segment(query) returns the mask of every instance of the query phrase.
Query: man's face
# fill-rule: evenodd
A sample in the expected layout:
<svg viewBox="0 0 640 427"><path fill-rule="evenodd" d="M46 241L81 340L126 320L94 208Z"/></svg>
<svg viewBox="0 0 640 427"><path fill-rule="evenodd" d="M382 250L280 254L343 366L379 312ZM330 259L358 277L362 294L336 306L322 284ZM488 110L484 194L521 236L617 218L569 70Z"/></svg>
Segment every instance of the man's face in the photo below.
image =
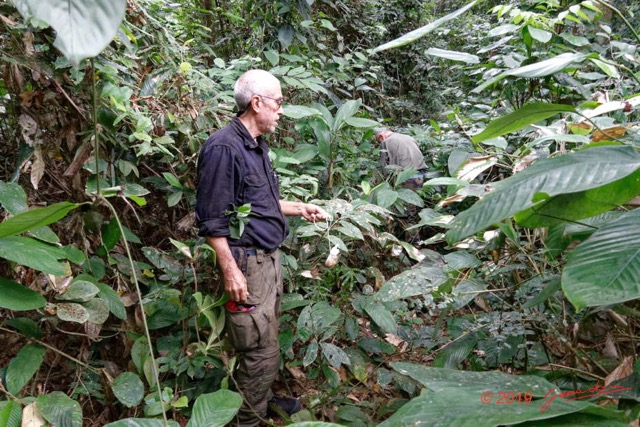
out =
<svg viewBox="0 0 640 427"><path fill-rule="evenodd" d="M260 108L256 116L256 121L261 134L272 133L276 130L279 119L282 114L284 114L282 107L283 98L280 86L279 84L264 89L259 95L253 95L259 98Z"/></svg>
<svg viewBox="0 0 640 427"><path fill-rule="evenodd" d="M375 136L376 141L379 143L383 142L388 136L391 133L387 131L381 131L383 132L376 133Z"/></svg>

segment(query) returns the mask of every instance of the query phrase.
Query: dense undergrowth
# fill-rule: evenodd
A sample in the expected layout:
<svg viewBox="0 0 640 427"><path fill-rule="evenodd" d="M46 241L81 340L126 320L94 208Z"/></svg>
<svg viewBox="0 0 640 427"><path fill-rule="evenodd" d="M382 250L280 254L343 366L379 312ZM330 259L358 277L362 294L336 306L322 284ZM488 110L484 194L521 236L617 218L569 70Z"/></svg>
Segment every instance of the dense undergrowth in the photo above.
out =
<svg viewBox="0 0 640 427"><path fill-rule="evenodd" d="M639 350L640 216L635 209L640 190L637 113L640 86L637 6L629 2L572 1L480 2L361 1L357 2L181 1L174 4L152 0L70 3L71 32L50 13L66 1L0 3L2 72L0 87L0 207L0 375L0 427L28 422L61 426L225 425L240 405L231 376L234 360L223 337L224 314L213 252L194 232L195 162L202 142L234 116L232 86L239 74L252 67L268 69L283 82L286 119L268 141L285 198L320 203L332 217L319 225L292 220L292 233L283 246L286 279L280 339L282 362L278 391L302 397L306 409L291 419L266 420L274 424L311 422L362 425L491 425L554 423L565 425L628 425L639 417ZM376 168L378 151L371 134L379 122L415 136L429 164L429 181L415 193L401 185L414 171L397 172L385 180Z"/></svg>

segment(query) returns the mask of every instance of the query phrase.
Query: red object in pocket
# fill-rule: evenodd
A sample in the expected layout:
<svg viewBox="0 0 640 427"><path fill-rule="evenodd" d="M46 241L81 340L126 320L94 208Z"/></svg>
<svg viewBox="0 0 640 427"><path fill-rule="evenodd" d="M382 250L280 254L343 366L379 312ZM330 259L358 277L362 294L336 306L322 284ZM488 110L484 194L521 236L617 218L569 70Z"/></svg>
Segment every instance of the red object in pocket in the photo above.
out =
<svg viewBox="0 0 640 427"><path fill-rule="evenodd" d="M235 301L229 301L225 303L225 306L229 311L234 312L248 312L253 310L257 307L254 305L247 305L239 303Z"/></svg>

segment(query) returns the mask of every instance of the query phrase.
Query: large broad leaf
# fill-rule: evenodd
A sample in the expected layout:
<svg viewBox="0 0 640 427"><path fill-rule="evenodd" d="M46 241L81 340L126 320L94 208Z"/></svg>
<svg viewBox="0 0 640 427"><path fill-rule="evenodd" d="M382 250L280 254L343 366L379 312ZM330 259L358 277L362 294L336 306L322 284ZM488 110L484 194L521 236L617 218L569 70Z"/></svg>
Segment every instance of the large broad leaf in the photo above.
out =
<svg viewBox="0 0 640 427"><path fill-rule="evenodd" d="M304 308L299 316L297 324L300 337L302 341L305 341L312 336L318 336L329 329L333 324L341 319L342 313L338 308L332 306L325 302L321 302Z"/></svg>
<svg viewBox="0 0 640 427"><path fill-rule="evenodd" d="M349 100L341 105L338 111L336 112L332 128L332 132L335 133L344 126L345 120L355 115L358 110L363 103L359 100Z"/></svg>
<svg viewBox="0 0 640 427"><path fill-rule="evenodd" d="M21 186L16 183L6 183L0 180L0 205L8 212L12 215L18 214L27 210L28 207L26 194Z"/></svg>
<svg viewBox="0 0 640 427"><path fill-rule="evenodd" d="M474 93L478 93L502 79L508 76L531 78L536 78L548 76L556 73L568 67L574 63L582 61L587 58L587 54L577 53L564 53L540 62L509 70L502 73L492 78L471 91Z"/></svg>
<svg viewBox="0 0 640 427"><path fill-rule="evenodd" d="M529 125L548 118L560 113L569 112L575 113L577 111L572 106L560 104L531 103L514 112L490 122L488 126L480 133L472 137L472 141L476 143L487 140L519 130Z"/></svg>
<svg viewBox="0 0 640 427"><path fill-rule="evenodd" d="M537 399L524 403L525 390L501 387L495 388L496 392L476 393L460 386L438 392L425 390L419 397L412 399L378 427L400 427L422 425L433 427L494 427L518 424L529 421L535 426L550 425L575 426L606 426L613 427L629 425L623 413L606 409L585 401L555 398L547 408L543 407L549 400ZM568 418L569 424L556 423L557 418L568 414L573 414ZM576 416L580 419L580 423L570 423ZM491 403L483 403L482 399L492 399ZM498 393L504 389L503 395ZM500 404L495 402L500 399Z"/></svg>
<svg viewBox="0 0 640 427"><path fill-rule="evenodd" d="M445 23L455 19L477 4L481 0L475 0L463 7L427 25L410 32L397 39L388 42L373 49L372 53L380 52L381 51L406 45L422 37L438 28Z"/></svg>
<svg viewBox="0 0 640 427"><path fill-rule="evenodd" d="M464 62L468 64L477 64L481 61L478 56L462 52L446 50L435 48L429 48L425 53L429 55L452 60L457 61Z"/></svg>
<svg viewBox="0 0 640 427"><path fill-rule="evenodd" d="M78 402L70 398L62 392L55 391L49 394L38 396L36 403L37 408L40 413L48 422L57 427L82 427L83 423L82 410Z"/></svg>
<svg viewBox="0 0 640 427"><path fill-rule="evenodd" d="M57 300L70 301L83 302L91 300L95 296L100 292L97 286L92 283L88 281L82 280L77 280L72 283L65 289L64 293L60 294L55 297Z"/></svg>
<svg viewBox="0 0 640 427"><path fill-rule="evenodd" d="M30 381L33 376L39 369L43 361L44 356L46 352L45 348L34 344L29 344L24 346L10 362L7 368L6 375L6 388L12 395L17 395L22 388Z"/></svg>
<svg viewBox="0 0 640 427"><path fill-rule="evenodd" d="M364 309L371 318L384 332L392 334L397 334L397 325L395 320L392 314L383 304L374 302L369 300L368 303L364 304L363 307Z"/></svg>
<svg viewBox="0 0 640 427"><path fill-rule="evenodd" d="M540 227L546 227L563 222L592 217L614 209L640 194L640 169L630 175L612 183L593 189L581 192L568 194L562 194L552 198L535 207L516 214L514 218L520 225L533 228Z"/></svg>
<svg viewBox="0 0 640 427"><path fill-rule="evenodd" d="M395 276L386 282L378 292L374 294L374 301L387 302L398 300L415 296L429 294L435 290L448 279L442 269L429 267L419 267L407 270Z"/></svg>
<svg viewBox="0 0 640 427"><path fill-rule="evenodd" d="M350 365L350 359L346 352L337 346L333 344L326 342L320 343L322 353L332 367L339 369L343 365Z"/></svg>
<svg viewBox="0 0 640 427"><path fill-rule="evenodd" d="M588 306L597 306L609 304L613 304L640 298L640 210L634 210L625 214L618 219L603 226L586 240L569 253L562 277L562 288L569 301L578 309Z"/></svg>
<svg viewBox="0 0 640 427"><path fill-rule="evenodd" d="M57 32L54 44L72 64L77 65L83 59L97 56L111 41L116 34L123 19L127 2L123 0L50 0L46 1L38 0L15 0L16 7L25 18L34 17L48 23Z"/></svg>
<svg viewBox="0 0 640 427"><path fill-rule="evenodd" d="M7 427L20 427L21 423L21 415L22 411L20 406L17 402L11 401L0 402L0 426Z"/></svg>
<svg viewBox="0 0 640 427"><path fill-rule="evenodd" d="M131 418L125 419L110 423L105 425L104 427L167 427L167 424L163 420L159 419ZM168 420L168 427L180 427L180 424L172 420Z"/></svg>
<svg viewBox="0 0 640 427"><path fill-rule="evenodd" d="M31 238L15 236L0 238L0 257L35 269L40 271L58 276L63 276L67 274L67 270L65 264L58 262L58 259L63 259L66 255L65 251L61 248L43 243Z"/></svg>
<svg viewBox="0 0 640 427"><path fill-rule="evenodd" d="M73 303L61 303L56 305L57 310L56 313L61 320L74 322L78 323L82 323L86 322L90 320L90 314L88 310L81 304L71 302Z"/></svg>
<svg viewBox="0 0 640 427"><path fill-rule="evenodd" d="M415 379L427 388L421 395L408 403L379 426L395 426L418 425L428 419L428 426L465 426L476 427L510 425L526 421L550 419L561 415L579 412L588 414L594 420L609 418L616 425L615 421L625 421L625 415L619 412L605 409L584 401L563 399L558 392L555 385L540 377L534 376L516 376L498 372L474 372L430 367L397 361L391 365L397 372Z"/></svg>
<svg viewBox="0 0 640 427"><path fill-rule="evenodd" d="M121 297L118 293L109 286L105 284L99 283L94 283L100 291L98 297L105 300L108 304L109 311L117 317L122 320L126 320L126 309Z"/></svg>
<svg viewBox="0 0 640 427"><path fill-rule="evenodd" d="M322 114L318 109L312 108L304 106L296 105L287 105L283 107L285 116L295 119L298 119L311 116L321 116Z"/></svg>
<svg viewBox="0 0 640 427"><path fill-rule="evenodd" d="M349 117L345 119L345 121L348 125L359 128L370 128L375 127L381 125L377 122L369 119L356 117Z"/></svg>
<svg viewBox="0 0 640 427"><path fill-rule="evenodd" d="M68 214L68 212L82 205L81 204L66 202L62 202L50 206L21 213L1 223L0 224L0 238L4 237L17 235L32 229L53 223L61 219Z"/></svg>
<svg viewBox="0 0 640 427"><path fill-rule="evenodd" d="M530 167L494 185L494 189L469 209L458 215L452 222L446 236L449 243L454 243L487 227L519 212L530 208L556 195L580 192L600 187L623 178L635 172L640 166L640 155L634 148L623 146L605 146L592 148L552 158L538 160Z"/></svg>
<svg viewBox="0 0 640 427"><path fill-rule="evenodd" d="M144 396L144 385L139 376L131 372L123 372L114 379L112 386L112 390L115 397L124 405L130 408L137 406L142 400Z"/></svg>
<svg viewBox="0 0 640 427"><path fill-rule="evenodd" d="M236 414L242 403L242 398L238 393L222 389L212 393L200 395L195 402L192 415L186 427L213 427L224 426L231 421Z"/></svg>
<svg viewBox="0 0 640 427"><path fill-rule="evenodd" d="M0 307L16 311L22 311L31 310L42 307L46 305L46 300L38 293L20 284L4 278L0 278Z"/></svg>

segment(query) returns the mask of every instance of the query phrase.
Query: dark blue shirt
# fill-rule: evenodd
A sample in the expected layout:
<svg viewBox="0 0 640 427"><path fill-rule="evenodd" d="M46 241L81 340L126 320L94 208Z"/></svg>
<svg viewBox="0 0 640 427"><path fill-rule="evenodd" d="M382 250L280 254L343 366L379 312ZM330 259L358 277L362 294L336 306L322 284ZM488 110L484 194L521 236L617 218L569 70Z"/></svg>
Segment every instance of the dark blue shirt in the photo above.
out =
<svg viewBox="0 0 640 427"><path fill-rule="evenodd" d="M247 246L270 250L276 249L286 237L289 231L288 223L279 205L280 196L277 179L268 156L269 149L265 141L259 136L255 141L237 116L229 125L211 135L201 150L198 161L198 179L196 209L196 218L200 236L227 237L230 246ZM229 227L230 216L224 213L247 203L251 203L251 212L248 223L239 239L231 239Z"/></svg>

